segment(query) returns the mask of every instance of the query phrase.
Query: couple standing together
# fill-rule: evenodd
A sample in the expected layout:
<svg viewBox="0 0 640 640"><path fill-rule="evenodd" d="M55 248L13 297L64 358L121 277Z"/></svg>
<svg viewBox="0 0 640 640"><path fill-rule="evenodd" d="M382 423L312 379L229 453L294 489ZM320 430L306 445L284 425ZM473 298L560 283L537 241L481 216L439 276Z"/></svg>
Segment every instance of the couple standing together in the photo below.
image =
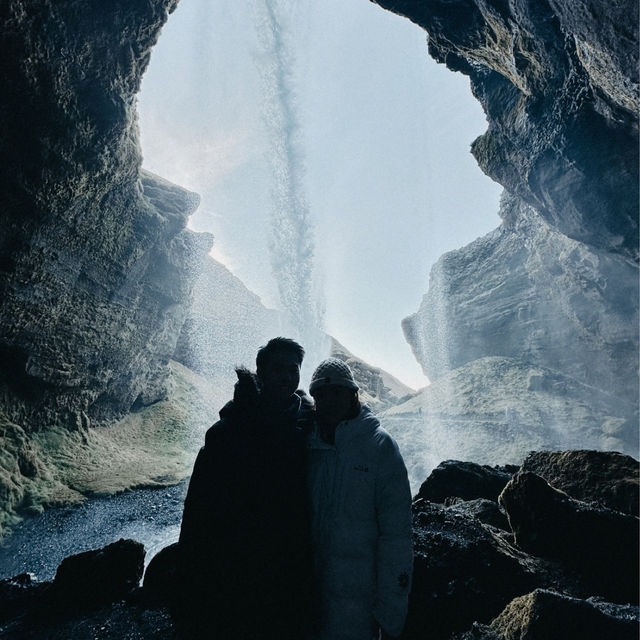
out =
<svg viewBox="0 0 640 640"><path fill-rule="evenodd" d="M412 573L411 498L406 469L397 446L368 408L359 403L358 387L348 366L334 357L323 361L314 372L309 390L313 400L297 388L304 349L290 338L274 338L258 351L256 374L240 368L233 398L220 412L221 419L207 431L205 445L198 454L186 498L179 542L183 578L178 586L177 620L180 637L234 640L367 640L399 637L405 621Z"/></svg>

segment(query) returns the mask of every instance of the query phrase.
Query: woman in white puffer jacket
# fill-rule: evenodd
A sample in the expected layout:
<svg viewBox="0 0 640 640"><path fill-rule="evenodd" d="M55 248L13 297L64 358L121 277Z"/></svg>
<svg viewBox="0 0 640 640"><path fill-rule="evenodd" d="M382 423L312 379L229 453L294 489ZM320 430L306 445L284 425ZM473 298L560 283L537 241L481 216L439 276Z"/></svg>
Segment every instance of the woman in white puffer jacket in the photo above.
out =
<svg viewBox="0 0 640 640"><path fill-rule="evenodd" d="M400 635L406 618L413 563L410 490L406 468L395 442L368 408L360 405L357 386L347 364L333 357L321 362L313 375L309 391L316 401L316 425L308 442L310 491L315 568L319 603L319 615L313 640L371 640L378 637L393 638Z"/></svg>

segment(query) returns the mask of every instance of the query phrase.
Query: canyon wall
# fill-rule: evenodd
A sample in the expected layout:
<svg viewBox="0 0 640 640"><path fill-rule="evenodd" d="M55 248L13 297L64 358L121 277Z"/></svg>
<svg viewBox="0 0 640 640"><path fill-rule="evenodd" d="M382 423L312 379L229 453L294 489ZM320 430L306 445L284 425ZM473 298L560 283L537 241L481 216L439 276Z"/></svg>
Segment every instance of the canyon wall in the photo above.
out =
<svg viewBox="0 0 640 640"><path fill-rule="evenodd" d="M416 437L428 412L449 407L459 442L468 442L469 424L482 430L477 442L484 452L515 434L526 434L521 446L560 444L563 427L579 440L582 419L588 425L590 446L637 448L638 250L637 4L591 0L526 2L522 0L382 0L377 4L410 18L427 31L430 55L471 79L471 89L487 112L488 130L471 147L482 169L505 187L502 228L466 248L443 257L432 273L430 289L419 311L404 323L407 336L432 385L436 405L415 396L389 414L389 421L412 425L405 417L413 412L415 427L398 438L423 449ZM4 454L0 462L0 501L16 506L25 495L20 483L41 473L33 434L53 427L75 432L80 449L91 425L101 425L166 398L170 359L174 357L196 369L212 372L225 357L230 333L220 331L225 302L210 304L232 276L206 258L212 237L186 230L187 219L199 202L196 195L141 170L135 99L154 44L177 1L8 0L0 6L0 62L4 79L0 105L0 437ZM248 354L253 337L249 317L257 309L269 327L274 317L246 292L246 318L234 314ZM201 342L208 347L206 359L196 355ZM370 390L385 390L373 375ZM530 398L538 398L533 417ZM551 443L544 428L556 435Z"/></svg>
<svg viewBox="0 0 640 640"><path fill-rule="evenodd" d="M583 434L582 446L617 447L638 454L638 4L584 0L573 2L506 0L380 0L377 4L411 19L427 31L429 54L439 62L470 77L471 89L487 113L488 131L473 142L471 150L484 172L505 187L500 209L502 227L466 247L443 256L431 271L429 289L416 313L403 321L404 332L426 374L437 384L426 393L422 409L445 415L451 440L464 440L463 431L490 424L468 453L480 453L478 447L505 452L505 432L514 440L513 418L540 404L534 393L545 392L545 418L528 421L531 433L510 456L525 454L528 446L565 446ZM463 381L484 369L489 377L499 360L501 372L492 388L476 384L475 392ZM449 406L434 407L434 398L455 381L460 392L444 393ZM502 418L485 408L484 393L506 408ZM479 407L476 415L456 413L455 404ZM399 412L417 418L415 405ZM572 415L583 424L566 423Z"/></svg>
<svg viewBox="0 0 640 640"><path fill-rule="evenodd" d="M199 197L141 170L135 98L153 46L164 23L178 0L154 0L147 2L72 2L7 0L1 7L3 91L0 103L0 228L0 354L3 362L0 384L1 407L7 418L32 431L58 422L79 430L165 397L169 358L173 354L191 294L193 270L210 248L211 238L185 230L188 217L198 205Z"/></svg>

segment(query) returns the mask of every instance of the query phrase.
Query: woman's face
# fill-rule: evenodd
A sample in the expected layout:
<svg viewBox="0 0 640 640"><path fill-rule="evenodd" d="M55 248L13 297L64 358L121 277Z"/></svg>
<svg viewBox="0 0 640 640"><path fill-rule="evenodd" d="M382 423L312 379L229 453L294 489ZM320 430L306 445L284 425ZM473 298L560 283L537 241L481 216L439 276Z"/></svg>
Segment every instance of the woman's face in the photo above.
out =
<svg viewBox="0 0 640 640"><path fill-rule="evenodd" d="M332 425L336 425L343 420L350 414L352 407L352 401L355 391L341 386L328 386L315 390L313 394L316 408L316 414L319 422Z"/></svg>

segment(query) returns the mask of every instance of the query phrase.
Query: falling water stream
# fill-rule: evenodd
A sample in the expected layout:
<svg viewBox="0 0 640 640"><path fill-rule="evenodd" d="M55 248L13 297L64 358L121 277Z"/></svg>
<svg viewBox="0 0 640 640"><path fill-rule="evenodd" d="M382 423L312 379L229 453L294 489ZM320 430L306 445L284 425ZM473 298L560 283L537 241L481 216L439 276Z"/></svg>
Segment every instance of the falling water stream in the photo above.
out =
<svg viewBox="0 0 640 640"><path fill-rule="evenodd" d="M392 324L401 337L400 319L414 310L427 286L427 266L445 251L460 246L494 227L498 188L483 177L477 184L465 173L481 176L471 157L463 157L470 141L484 129L484 120L464 81L441 68L425 72L426 42L419 28L364 1L296 4L290 0L244 0L239 4L212 7L208 0L181 3L161 39L172 53L154 55L143 85L140 114L145 167L203 195L192 227L214 232L217 256L228 255L243 276L242 251L248 276L264 277L263 261L268 257L276 296L257 292L278 305L284 321L282 333L301 340L308 355L302 382L328 351L324 328L341 340L339 327L362 345L373 345L382 354L410 350L400 337L397 348L383 331L373 340L371 331ZM146 544L147 558L177 539L186 483L160 490L137 490L110 497L93 497L79 507L52 510L24 520L0 547L0 578L27 571L49 580L63 557L129 536ZM184 89L180 55L191 44L190 89ZM447 114L447 126L464 141L458 150L442 137L442 114ZM302 46L313 50L302 69L298 64ZM222 70L223 76L199 79L211 66ZM463 97L467 101L457 117L450 108ZM220 21L214 34L207 31L213 14ZM452 172L448 153L463 158ZM379 86L380 77L397 84L387 90ZM330 297L334 327L326 325ZM466 207L470 214L463 222L454 220ZM265 153L246 148L247 140ZM324 83L318 94L312 94L318 81ZM239 45L232 44L234 35L241 34ZM189 165L189 152L195 152L195 162ZM479 213L478 201L485 199L484 210ZM222 226L209 229L211 219ZM223 98L215 103L216 87ZM296 24L302 18L314 24ZM458 224L460 234L449 233Z"/></svg>

